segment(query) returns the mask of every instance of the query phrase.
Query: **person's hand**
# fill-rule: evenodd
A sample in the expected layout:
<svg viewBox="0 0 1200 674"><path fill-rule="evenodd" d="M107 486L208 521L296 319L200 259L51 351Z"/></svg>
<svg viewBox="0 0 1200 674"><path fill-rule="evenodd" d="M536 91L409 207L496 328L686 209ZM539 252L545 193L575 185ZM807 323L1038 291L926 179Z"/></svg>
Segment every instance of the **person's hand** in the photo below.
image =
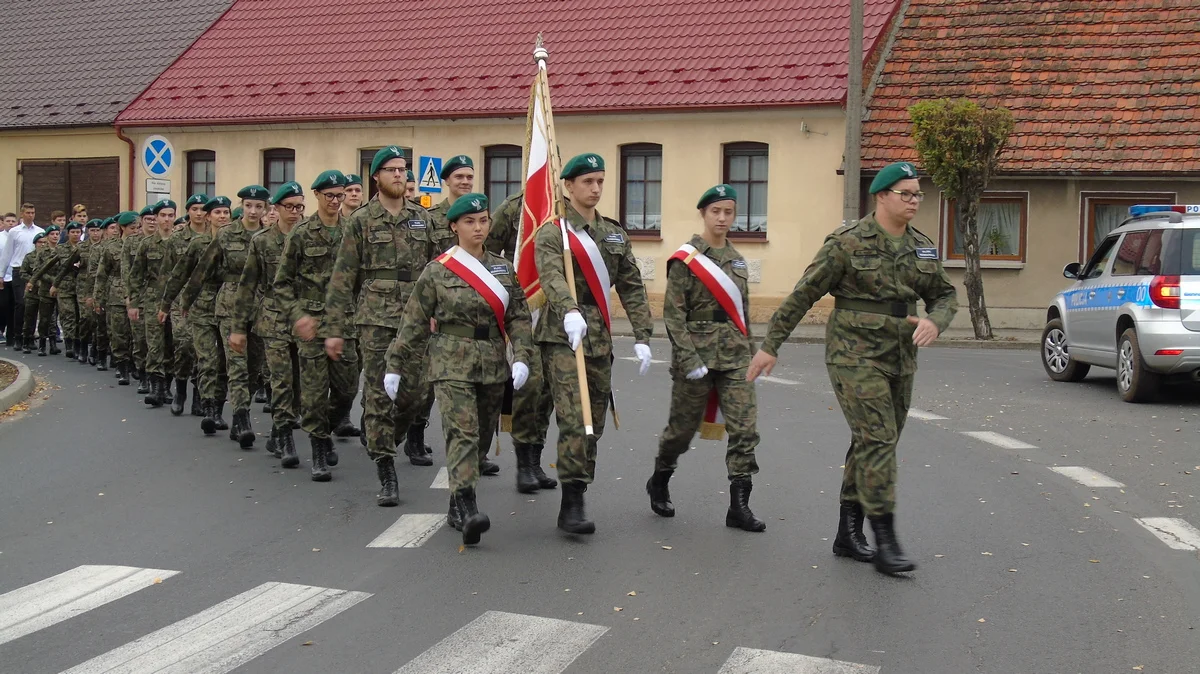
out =
<svg viewBox="0 0 1200 674"><path fill-rule="evenodd" d="M688 373L685 377L688 380L698 380L706 376L709 370L706 366L702 365Z"/></svg>
<svg viewBox="0 0 1200 674"><path fill-rule="evenodd" d="M97 303L94 308L95 313L98 314L102 314L104 313L104 309L102 305L98 303Z"/></svg>
<svg viewBox="0 0 1200 674"><path fill-rule="evenodd" d="M398 374L392 373L386 373L383 381L385 390L389 398L393 401L395 401L397 396L402 377Z"/></svg>
<svg viewBox="0 0 1200 674"><path fill-rule="evenodd" d="M88 308L92 308L94 306L94 302L93 298L89 297L85 299L85 304Z"/></svg>
<svg viewBox="0 0 1200 674"><path fill-rule="evenodd" d="M246 349L247 341L246 335L242 333L231 333L228 339L229 346L235 353L244 354Z"/></svg>
<svg viewBox="0 0 1200 674"><path fill-rule="evenodd" d="M636 356L640 362L639 375L644 375L648 372L651 362L651 351L648 345L639 343L635 343L634 348Z"/></svg>
<svg viewBox="0 0 1200 674"><path fill-rule="evenodd" d="M564 318L564 329L567 334L570 346L573 351L578 349L582 342L583 337L587 331L587 322L578 311L570 311Z"/></svg>
<svg viewBox="0 0 1200 674"><path fill-rule="evenodd" d="M747 372L746 381L755 381L760 375L769 376L777 362L777 358L760 349L753 358Z"/></svg>
<svg viewBox="0 0 1200 674"><path fill-rule="evenodd" d="M295 328L296 334L305 341L311 341L316 337L317 323L316 319L311 316L305 315L295 322Z"/></svg>
<svg viewBox="0 0 1200 674"><path fill-rule="evenodd" d="M157 313L157 319L160 324L165 324L165 323L169 317L166 312L160 310Z"/></svg>
<svg viewBox="0 0 1200 674"><path fill-rule="evenodd" d="M325 339L325 350L328 357L335 361L340 361L344 346L344 339L331 337Z"/></svg>
<svg viewBox="0 0 1200 674"><path fill-rule="evenodd" d="M919 318L915 316L907 316L907 323L917 326L913 336L913 343L920 348L931 344L938 338L940 333L936 325L929 318Z"/></svg>
<svg viewBox="0 0 1200 674"><path fill-rule="evenodd" d="M140 320L139 317L140 312L138 308L127 308L127 314L130 320L135 322Z"/></svg>
<svg viewBox="0 0 1200 674"><path fill-rule="evenodd" d="M57 297L58 292L56 286L51 286L50 292L50 296L53 298Z"/></svg>
<svg viewBox="0 0 1200 674"><path fill-rule="evenodd" d="M515 362L512 366L511 371L514 390L519 390L526 384L529 374L529 368L524 362Z"/></svg>

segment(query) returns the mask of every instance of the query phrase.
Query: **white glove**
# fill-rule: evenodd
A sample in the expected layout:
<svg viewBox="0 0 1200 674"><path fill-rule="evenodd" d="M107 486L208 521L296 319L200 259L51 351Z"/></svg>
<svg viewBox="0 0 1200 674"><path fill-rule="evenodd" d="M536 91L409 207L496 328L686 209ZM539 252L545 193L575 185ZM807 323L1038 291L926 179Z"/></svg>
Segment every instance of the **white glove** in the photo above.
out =
<svg viewBox="0 0 1200 674"><path fill-rule="evenodd" d="M527 381L529 374L529 368L524 362L513 362L511 369L514 390L520 390Z"/></svg>
<svg viewBox="0 0 1200 674"><path fill-rule="evenodd" d="M639 375L645 375L650 367L651 361L651 351L648 345L637 343L634 346L636 356L640 361Z"/></svg>
<svg viewBox="0 0 1200 674"><path fill-rule="evenodd" d="M573 311L565 315L563 325L568 337L569 343L573 351L578 349L582 342L583 337L587 331L587 323L580 313Z"/></svg>
<svg viewBox="0 0 1200 674"><path fill-rule="evenodd" d="M387 373L384 377L384 387L387 394L391 400L395 401L401 380L401 376L399 374Z"/></svg>
<svg viewBox="0 0 1200 674"><path fill-rule="evenodd" d="M708 371L709 371L707 367L702 365L701 367L697 368L690 372L686 375L686 379L691 380L697 380L702 378L707 375Z"/></svg>

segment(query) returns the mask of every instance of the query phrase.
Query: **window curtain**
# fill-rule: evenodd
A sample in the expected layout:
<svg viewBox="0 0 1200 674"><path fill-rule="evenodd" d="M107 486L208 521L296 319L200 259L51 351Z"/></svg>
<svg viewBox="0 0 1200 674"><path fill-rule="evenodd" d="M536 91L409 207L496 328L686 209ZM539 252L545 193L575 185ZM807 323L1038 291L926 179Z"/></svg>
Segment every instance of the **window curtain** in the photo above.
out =
<svg viewBox="0 0 1200 674"><path fill-rule="evenodd" d="M1121 224L1129 215L1129 206L1113 204L1095 204L1094 209L1093 236L1093 251L1098 247L1105 237Z"/></svg>
<svg viewBox="0 0 1200 674"><path fill-rule="evenodd" d="M978 215L979 244L981 257L998 256L1016 256L1020 255L1021 218L1023 205L1018 202L992 202L984 201L980 204ZM965 225L960 220L956 208L955 217L956 235L954 239L954 255L964 255Z"/></svg>

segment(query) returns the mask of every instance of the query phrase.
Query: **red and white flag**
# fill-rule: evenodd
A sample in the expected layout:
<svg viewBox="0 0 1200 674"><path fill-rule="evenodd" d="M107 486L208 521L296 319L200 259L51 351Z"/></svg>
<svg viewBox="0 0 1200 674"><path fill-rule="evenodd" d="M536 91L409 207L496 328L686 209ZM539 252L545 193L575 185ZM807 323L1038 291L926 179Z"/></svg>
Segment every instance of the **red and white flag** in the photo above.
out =
<svg viewBox="0 0 1200 674"><path fill-rule="evenodd" d="M553 220L555 212L555 194L556 178L553 174L552 148L553 124L545 60L539 60L539 67L532 86L527 124L528 138L525 150L526 164L523 205L518 231L514 263L518 280L524 291L535 324L546 299L541 287L534 252L534 241L537 230L543 225Z"/></svg>

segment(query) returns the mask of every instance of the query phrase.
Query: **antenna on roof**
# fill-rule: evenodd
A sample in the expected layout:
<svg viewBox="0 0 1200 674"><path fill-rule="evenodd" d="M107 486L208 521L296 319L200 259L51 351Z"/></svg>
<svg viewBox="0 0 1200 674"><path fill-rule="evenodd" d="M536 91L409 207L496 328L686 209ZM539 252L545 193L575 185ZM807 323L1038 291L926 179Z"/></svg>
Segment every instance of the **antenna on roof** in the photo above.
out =
<svg viewBox="0 0 1200 674"><path fill-rule="evenodd" d="M545 69L548 58L548 52L543 45L543 36L540 31L537 36L534 53L533 54L535 62L541 69Z"/></svg>

